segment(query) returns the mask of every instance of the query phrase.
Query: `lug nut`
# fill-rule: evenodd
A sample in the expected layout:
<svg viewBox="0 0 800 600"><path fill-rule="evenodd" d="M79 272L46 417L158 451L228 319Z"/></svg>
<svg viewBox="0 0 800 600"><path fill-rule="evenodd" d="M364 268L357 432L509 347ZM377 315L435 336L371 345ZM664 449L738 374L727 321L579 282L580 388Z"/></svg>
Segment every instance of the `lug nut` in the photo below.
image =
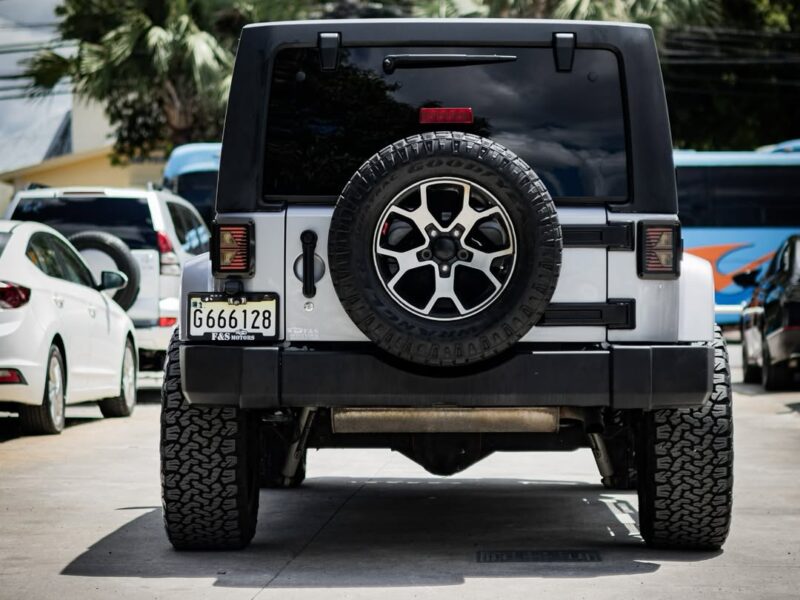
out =
<svg viewBox="0 0 800 600"><path fill-rule="evenodd" d="M458 259L464 261L465 261L469 258L469 254L466 250L462 249L460 249L457 254Z"/></svg>
<svg viewBox="0 0 800 600"><path fill-rule="evenodd" d="M449 271L449 265L445 264L441 266L442 271L446 273L447 272Z"/></svg>
<svg viewBox="0 0 800 600"><path fill-rule="evenodd" d="M432 257L432 253L430 249L425 249L421 251L421 256L423 260L430 260Z"/></svg>
<svg viewBox="0 0 800 600"><path fill-rule="evenodd" d="M430 232L430 237L432 237L434 238L438 236L438 232L436 229L432 229Z"/></svg>
<svg viewBox="0 0 800 600"><path fill-rule="evenodd" d="M454 237L459 238L461 234L461 233L459 229L455 229L453 232Z"/></svg>

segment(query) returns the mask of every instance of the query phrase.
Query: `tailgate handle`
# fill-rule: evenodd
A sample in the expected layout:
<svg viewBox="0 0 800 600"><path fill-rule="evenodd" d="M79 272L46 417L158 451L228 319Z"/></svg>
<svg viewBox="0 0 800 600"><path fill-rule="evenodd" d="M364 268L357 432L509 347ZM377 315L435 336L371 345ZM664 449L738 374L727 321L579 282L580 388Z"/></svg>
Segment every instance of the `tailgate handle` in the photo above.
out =
<svg viewBox="0 0 800 600"><path fill-rule="evenodd" d="M302 246L302 293L306 298L310 298L314 297L316 293L315 278L315 252L317 241L317 235L314 231L306 230L301 233L300 239Z"/></svg>

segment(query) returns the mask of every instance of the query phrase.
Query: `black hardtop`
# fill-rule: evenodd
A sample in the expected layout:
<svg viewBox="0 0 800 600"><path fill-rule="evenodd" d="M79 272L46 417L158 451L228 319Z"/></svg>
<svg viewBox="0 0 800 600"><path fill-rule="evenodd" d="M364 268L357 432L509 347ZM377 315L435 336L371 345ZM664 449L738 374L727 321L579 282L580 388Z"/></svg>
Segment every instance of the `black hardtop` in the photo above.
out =
<svg viewBox="0 0 800 600"><path fill-rule="evenodd" d="M580 21L487 19L377 19L373 20L335 20L280 22L248 25L243 29L235 63L224 132L216 206L219 213L275 210L275 204L264 202L264 155L273 60L277 52L286 48L316 48L327 34L337 34L341 47L377 46L458 47L554 47L557 34L572 34L575 49L599 48L612 51L617 56L625 115L628 174L627 199L608 205L611 210L622 212L677 214L677 202L670 130L665 95L655 41L651 29L645 25Z"/></svg>

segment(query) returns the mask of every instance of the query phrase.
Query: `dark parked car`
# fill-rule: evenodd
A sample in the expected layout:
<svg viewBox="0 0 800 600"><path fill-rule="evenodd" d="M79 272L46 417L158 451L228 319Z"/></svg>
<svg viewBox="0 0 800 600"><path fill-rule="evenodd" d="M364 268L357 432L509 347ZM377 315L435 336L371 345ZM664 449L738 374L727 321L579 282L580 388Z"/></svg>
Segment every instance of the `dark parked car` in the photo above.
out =
<svg viewBox="0 0 800 600"><path fill-rule="evenodd" d="M742 341L745 382L752 383L762 382L767 390L783 389L793 383L800 361L800 242L800 234L787 238L775 254L762 278L758 279L759 269L737 275L733 280L740 286L754 288L751 299L743 311L742 322Z"/></svg>

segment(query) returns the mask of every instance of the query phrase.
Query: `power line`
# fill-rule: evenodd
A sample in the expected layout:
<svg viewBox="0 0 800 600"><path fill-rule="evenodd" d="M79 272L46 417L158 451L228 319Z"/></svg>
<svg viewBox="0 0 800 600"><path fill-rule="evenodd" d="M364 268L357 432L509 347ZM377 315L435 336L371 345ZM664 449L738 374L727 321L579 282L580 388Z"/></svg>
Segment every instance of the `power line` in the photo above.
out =
<svg viewBox="0 0 800 600"><path fill-rule="evenodd" d="M15 23L0 24L0 29L32 29L55 28L59 26L59 22L13 22Z"/></svg>
<svg viewBox="0 0 800 600"><path fill-rule="evenodd" d="M0 93L4 92L13 91L28 90L32 89L32 84L24 84L22 85L0 86ZM60 82L55 85L54 88L62 88L65 86L72 85L67 81L63 81L65 82Z"/></svg>
<svg viewBox="0 0 800 600"><path fill-rule="evenodd" d="M61 41L63 42L46 42L38 44L32 44L13 46L10 45L6 47L0 46L0 54L12 54L38 52L42 50L53 50L63 48L74 47L77 45L73 42Z"/></svg>
<svg viewBox="0 0 800 600"><path fill-rule="evenodd" d="M49 92L44 96L40 97L32 96L25 94L8 95L4 96L0 95L0 101L15 100L35 100L40 98L45 97L56 95L70 95L74 92L65 90L63 91L56 90Z"/></svg>

